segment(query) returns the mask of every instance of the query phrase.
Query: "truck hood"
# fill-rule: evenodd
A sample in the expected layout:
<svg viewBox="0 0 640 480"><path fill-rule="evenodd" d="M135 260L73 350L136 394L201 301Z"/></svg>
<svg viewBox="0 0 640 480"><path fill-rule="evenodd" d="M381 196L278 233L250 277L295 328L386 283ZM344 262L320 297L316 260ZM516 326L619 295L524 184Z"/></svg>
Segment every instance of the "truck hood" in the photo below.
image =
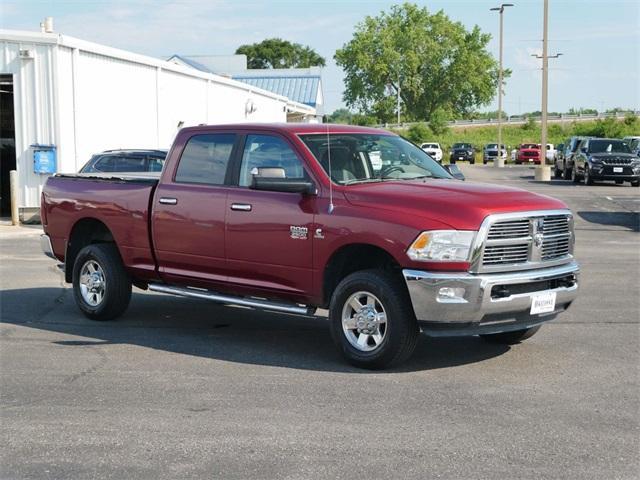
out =
<svg viewBox="0 0 640 480"><path fill-rule="evenodd" d="M349 202L359 206L396 211L400 217L405 215L434 220L460 230L477 230L486 216L490 214L534 210L563 209L568 207L562 202L547 196L537 194L520 189L487 184L441 179L428 179L409 181L392 181L354 185L345 188L344 193Z"/></svg>

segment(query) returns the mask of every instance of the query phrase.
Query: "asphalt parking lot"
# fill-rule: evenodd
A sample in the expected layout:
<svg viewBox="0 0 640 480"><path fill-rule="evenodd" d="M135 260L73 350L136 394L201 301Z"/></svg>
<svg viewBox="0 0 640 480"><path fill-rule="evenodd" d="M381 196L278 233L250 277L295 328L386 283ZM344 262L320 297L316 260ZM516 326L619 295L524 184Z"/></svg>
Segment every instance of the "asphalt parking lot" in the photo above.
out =
<svg viewBox="0 0 640 480"><path fill-rule="evenodd" d="M417 478L473 479L480 478L581 479L638 478L640 467L640 328L640 189L612 184L589 187L556 180L544 184L533 182L533 170L527 167L501 168L461 165L469 179L517 186L564 200L576 214L576 255L582 266L581 295L572 308L523 344L510 347L490 345L478 339L422 339L412 360L397 370L375 373L349 368L335 352L324 320L219 306L205 302L136 291L127 314L117 322L97 323L85 319L75 307L70 289L64 285L51 260L40 254L38 227L0 227L0 323L1 477L9 479L124 478Z"/></svg>

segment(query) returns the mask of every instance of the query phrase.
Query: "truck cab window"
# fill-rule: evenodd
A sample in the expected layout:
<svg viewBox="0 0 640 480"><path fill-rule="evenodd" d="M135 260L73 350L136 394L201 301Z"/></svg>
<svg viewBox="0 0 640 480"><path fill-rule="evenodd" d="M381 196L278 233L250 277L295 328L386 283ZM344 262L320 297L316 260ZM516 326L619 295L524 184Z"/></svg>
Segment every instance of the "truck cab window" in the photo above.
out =
<svg viewBox="0 0 640 480"><path fill-rule="evenodd" d="M287 143L278 137L270 135L248 135L245 144L240 171L239 185L246 187L250 186L252 181L252 173L258 168L282 168L285 172L285 178L305 178L305 172L301 162L295 153Z"/></svg>
<svg viewBox="0 0 640 480"><path fill-rule="evenodd" d="M181 156L174 180L179 183L191 183L217 185L224 184L227 169L235 140L235 134L212 134L208 135L195 135L189 139Z"/></svg>

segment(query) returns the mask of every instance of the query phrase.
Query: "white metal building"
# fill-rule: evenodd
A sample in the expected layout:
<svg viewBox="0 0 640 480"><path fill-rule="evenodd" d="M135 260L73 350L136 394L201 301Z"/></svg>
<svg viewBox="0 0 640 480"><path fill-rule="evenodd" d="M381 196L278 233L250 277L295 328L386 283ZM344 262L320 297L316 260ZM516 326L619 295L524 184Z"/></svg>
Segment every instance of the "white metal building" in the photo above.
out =
<svg viewBox="0 0 640 480"><path fill-rule="evenodd" d="M242 122L285 122L289 113L296 113L298 118L315 115L315 109L282 96L231 79L156 59L53 33L40 33L0 30L0 74L3 81L2 95L13 95L13 125L2 125L3 148L12 142L7 133L14 127L15 163L20 183L19 204L22 212L27 214L38 209L41 190L47 175L34 172L34 145L51 145L56 147L56 172L75 172L95 153L108 149L127 148L168 148L180 126ZM3 154L3 178L10 162ZM3 183L2 199L10 196ZM2 114L3 123L7 122L10 115Z"/></svg>

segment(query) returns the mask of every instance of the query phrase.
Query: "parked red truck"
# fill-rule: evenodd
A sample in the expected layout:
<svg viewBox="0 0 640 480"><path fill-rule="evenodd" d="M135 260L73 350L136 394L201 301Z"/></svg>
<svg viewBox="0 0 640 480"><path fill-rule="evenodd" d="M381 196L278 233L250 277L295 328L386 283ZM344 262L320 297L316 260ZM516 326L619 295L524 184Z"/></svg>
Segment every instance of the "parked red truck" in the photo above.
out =
<svg viewBox="0 0 640 480"><path fill-rule="evenodd" d="M58 174L48 179L42 194L43 250L61 263L80 310L90 319L107 320L121 315L128 306L133 285L143 289L275 311L310 315L318 308L328 309L331 334L343 357L359 367L384 368L405 361L413 351L420 331L433 336L480 335L487 340L511 344L532 336L542 324L567 308L577 296L579 268L573 257L573 215L561 201L517 189L458 181L416 146L398 136L381 130L341 125L244 125L187 127L179 132L159 177L152 174Z"/></svg>
<svg viewBox="0 0 640 480"><path fill-rule="evenodd" d="M530 163L541 164L541 148L539 144L522 144L518 146L515 160L517 165L524 163Z"/></svg>

